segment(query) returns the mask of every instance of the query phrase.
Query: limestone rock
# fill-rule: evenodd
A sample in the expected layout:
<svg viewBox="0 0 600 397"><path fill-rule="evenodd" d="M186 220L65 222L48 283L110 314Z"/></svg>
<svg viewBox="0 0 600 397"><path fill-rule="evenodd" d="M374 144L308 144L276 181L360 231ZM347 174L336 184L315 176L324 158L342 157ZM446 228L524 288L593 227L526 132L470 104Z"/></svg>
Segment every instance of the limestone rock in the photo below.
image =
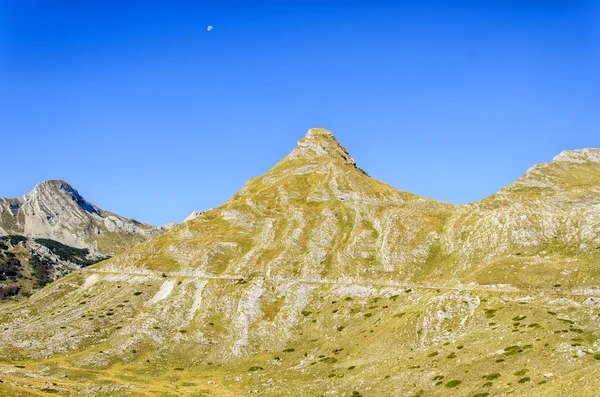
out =
<svg viewBox="0 0 600 397"><path fill-rule="evenodd" d="M187 216L184 220L183 222L187 222L188 221L194 219L199 216L206 212L205 211L199 210L195 210Z"/></svg>
<svg viewBox="0 0 600 397"><path fill-rule="evenodd" d="M52 239L73 247L89 249L102 254L113 255L126 249L137 243L147 240L162 233L162 228L141 223L101 209L83 198L76 189L63 180L50 180L39 184L29 193L19 198L8 199L4 198L0 199L0 226L3 234L24 235L30 237Z"/></svg>

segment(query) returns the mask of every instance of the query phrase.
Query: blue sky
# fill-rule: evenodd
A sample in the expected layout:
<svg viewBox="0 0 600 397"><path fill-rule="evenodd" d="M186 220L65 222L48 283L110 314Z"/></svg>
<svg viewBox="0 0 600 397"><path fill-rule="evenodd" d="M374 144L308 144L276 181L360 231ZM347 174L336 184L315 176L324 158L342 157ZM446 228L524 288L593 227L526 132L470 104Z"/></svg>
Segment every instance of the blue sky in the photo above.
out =
<svg viewBox="0 0 600 397"><path fill-rule="evenodd" d="M368 174L400 189L454 203L477 201L521 176L531 164L548 161L561 150L600 146L600 2L571 0L383 1L294 1L60 1L0 0L0 137L3 167L0 197L20 196L45 179L66 179L89 200L107 210L155 224L182 220L191 210L219 206L250 178L263 173L290 151L310 127L329 128Z"/></svg>

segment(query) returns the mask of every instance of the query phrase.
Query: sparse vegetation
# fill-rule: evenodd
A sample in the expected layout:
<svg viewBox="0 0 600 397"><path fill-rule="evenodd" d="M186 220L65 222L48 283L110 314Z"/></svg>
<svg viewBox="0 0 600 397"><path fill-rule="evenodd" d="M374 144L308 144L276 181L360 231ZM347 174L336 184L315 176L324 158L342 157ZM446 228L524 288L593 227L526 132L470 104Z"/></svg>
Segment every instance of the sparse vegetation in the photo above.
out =
<svg viewBox="0 0 600 397"><path fill-rule="evenodd" d="M462 381L460 380L451 380L445 384L445 387L449 388L453 388L456 387L462 383Z"/></svg>

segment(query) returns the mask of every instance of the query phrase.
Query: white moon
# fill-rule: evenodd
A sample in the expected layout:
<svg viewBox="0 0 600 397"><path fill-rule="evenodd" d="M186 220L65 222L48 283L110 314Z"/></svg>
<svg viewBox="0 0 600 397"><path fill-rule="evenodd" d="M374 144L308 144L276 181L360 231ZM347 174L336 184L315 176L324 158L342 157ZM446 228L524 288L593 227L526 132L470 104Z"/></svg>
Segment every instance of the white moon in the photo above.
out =
<svg viewBox="0 0 600 397"><path fill-rule="evenodd" d="M210 25L207 27L207 31L210 31L214 28L212 27L214 26Z"/></svg>

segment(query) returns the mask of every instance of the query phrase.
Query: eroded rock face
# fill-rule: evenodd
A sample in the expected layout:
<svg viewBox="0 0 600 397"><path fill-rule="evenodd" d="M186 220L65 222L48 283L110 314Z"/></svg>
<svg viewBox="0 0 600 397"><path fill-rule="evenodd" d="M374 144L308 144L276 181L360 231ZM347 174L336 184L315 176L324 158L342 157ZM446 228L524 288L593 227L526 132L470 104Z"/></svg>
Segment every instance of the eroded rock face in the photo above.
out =
<svg viewBox="0 0 600 397"><path fill-rule="evenodd" d="M19 198L9 199L0 199L0 226L2 234L24 235L31 237L52 239L73 247L89 249L102 254L113 255L163 232L162 228L140 223L101 209L86 200L70 185L64 181L56 180L50 180L37 185L31 192Z"/></svg>

